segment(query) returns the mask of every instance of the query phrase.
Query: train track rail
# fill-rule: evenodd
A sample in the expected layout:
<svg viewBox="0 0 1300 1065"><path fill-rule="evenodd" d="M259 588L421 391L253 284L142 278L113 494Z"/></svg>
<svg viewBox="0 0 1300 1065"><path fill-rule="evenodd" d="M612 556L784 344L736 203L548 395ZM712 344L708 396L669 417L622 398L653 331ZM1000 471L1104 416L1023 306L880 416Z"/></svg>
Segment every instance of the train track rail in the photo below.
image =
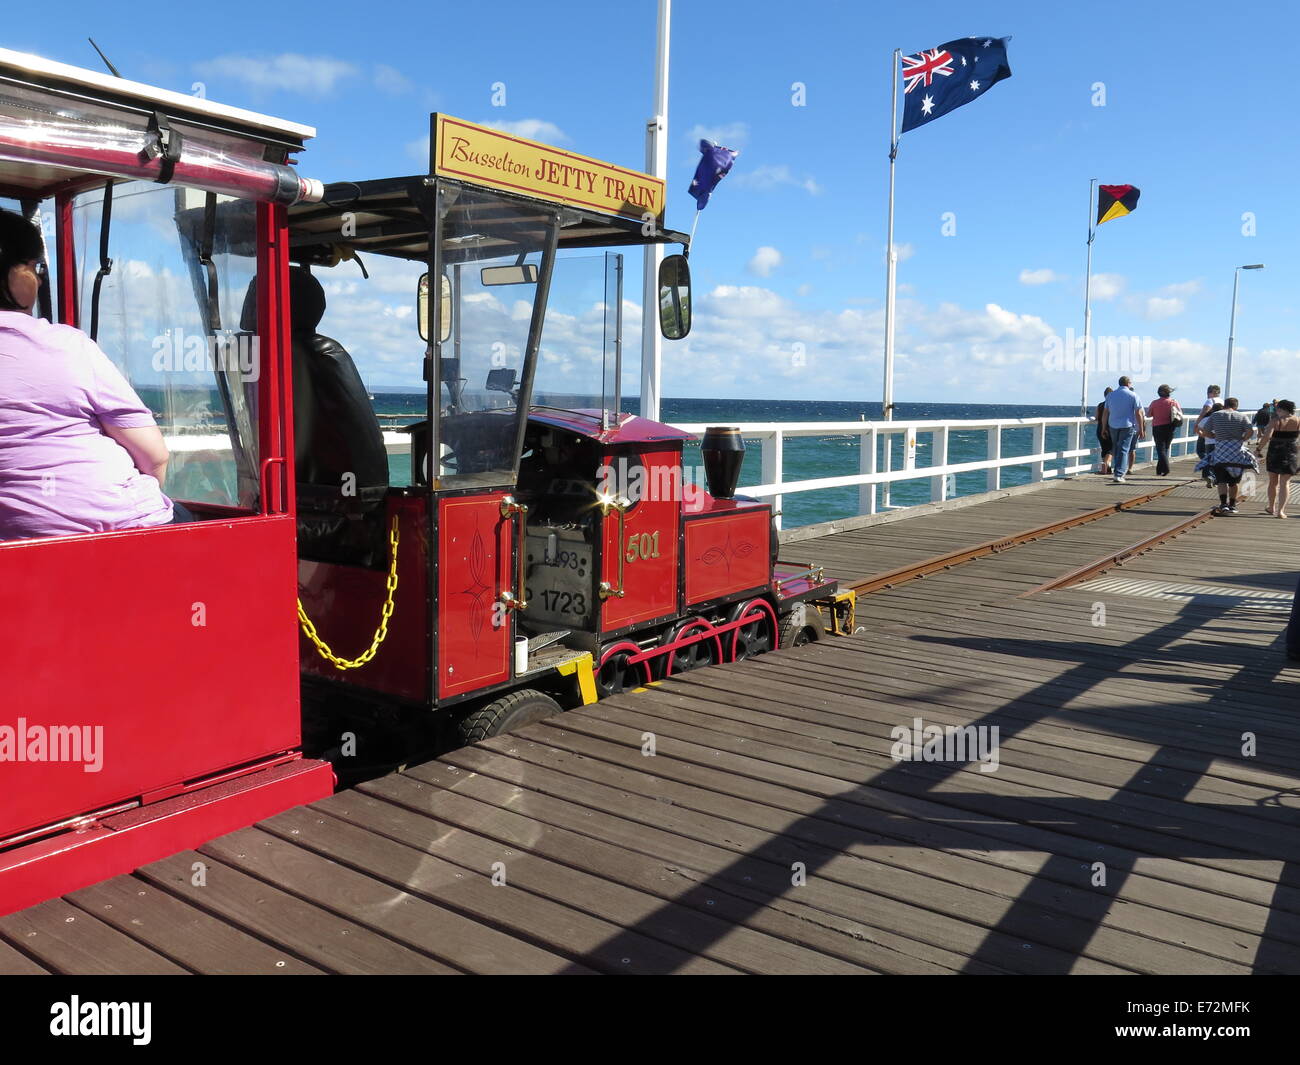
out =
<svg viewBox="0 0 1300 1065"><path fill-rule="evenodd" d="M1179 488L1185 483L1181 481L1156 491L1122 500L1088 511L875 574L850 585L858 596L892 589L898 585L936 573L947 571L969 562L1003 552L1070 529L1136 509ZM1082 581L1188 530L1210 516L1207 510L1144 539L1024 593L1023 597Z"/></svg>

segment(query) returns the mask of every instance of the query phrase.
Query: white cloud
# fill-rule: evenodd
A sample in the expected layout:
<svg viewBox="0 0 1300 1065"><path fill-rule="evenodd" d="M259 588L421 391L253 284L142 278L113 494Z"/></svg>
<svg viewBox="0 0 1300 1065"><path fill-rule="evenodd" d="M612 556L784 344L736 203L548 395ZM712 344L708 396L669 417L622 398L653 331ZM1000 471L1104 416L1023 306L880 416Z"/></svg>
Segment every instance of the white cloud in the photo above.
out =
<svg viewBox="0 0 1300 1065"><path fill-rule="evenodd" d="M374 69L374 83L377 88L386 93L393 95L402 95L411 91L414 86L411 81L395 68L386 64L377 64Z"/></svg>
<svg viewBox="0 0 1300 1065"><path fill-rule="evenodd" d="M1126 284L1126 280L1122 274L1093 274L1091 281L1091 290L1092 298L1099 301L1108 301L1117 297L1123 290Z"/></svg>
<svg viewBox="0 0 1300 1065"><path fill-rule="evenodd" d="M1062 276L1049 269L1045 268L1036 270L1022 269L1019 275L1020 283L1033 286L1047 284L1063 280Z"/></svg>
<svg viewBox="0 0 1300 1065"><path fill-rule="evenodd" d="M1170 297L1148 297L1144 299L1138 298L1136 310L1145 318L1153 321L1165 319L1181 314L1185 309L1185 304L1182 299Z"/></svg>
<svg viewBox="0 0 1300 1065"><path fill-rule="evenodd" d="M352 63L326 56L306 56L295 53L284 53L276 55L264 56L226 54L197 64L196 69L203 78L239 81L258 90L278 90L313 95L330 95L339 83L358 74L358 69Z"/></svg>
<svg viewBox="0 0 1300 1065"><path fill-rule="evenodd" d="M895 244L895 253L896 261L901 262L905 261L913 257L915 253L915 248L913 244L909 243Z"/></svg>
<svg viewBox="0 0 1300 1065"><path fill-rule="evenodd" d="M505 120L481 121L480 124L516 136L551 144L559 144L568 142L569 138L556 124L535 117L511 121Z"/></svg>
<svg viewBox="0 0 1300 1065"><path fill-rule="evenodd" d="M728 124L718 125L709 125L697 124L690 129L686 136L693 146L698 146L698 140L705 139L722 146L738 149L747 142L749 131L748 125L743 122L733 122Z"/></svg>
<svg viewBox="0 0 1300 1065"><path fill-rule="evenodd" d="M763 165L751 170L732 171L734 183L763 191L768 191L783 187L798 187L812 195L819 195L822 190L820 186L811 175L798 176L786 165Z"/></svg>
<svg viewBox="0 0 1300 1065"><path fill-rule="evenodd" d="M769 246L760 246L747 265L748 270L755 275L762 277L769 277L774 269L782 264L782 255L776 248Z"/></svg>

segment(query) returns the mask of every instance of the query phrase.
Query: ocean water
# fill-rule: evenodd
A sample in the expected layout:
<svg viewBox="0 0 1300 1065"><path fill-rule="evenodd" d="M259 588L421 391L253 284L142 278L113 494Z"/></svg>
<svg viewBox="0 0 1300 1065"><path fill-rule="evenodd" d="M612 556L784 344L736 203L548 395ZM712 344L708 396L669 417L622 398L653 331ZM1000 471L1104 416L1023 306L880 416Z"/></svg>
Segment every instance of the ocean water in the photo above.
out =
<svg viewBox="0 0 1300 1065"><path fill-rule="evenodd" d="M723 425L751 422L799 422L880 420L880 403L777 400L710 400L665 398L662 403L661 420L672 423ZM830 434L824 437L786 438L783 453L783 480L790 481L858 474L860 444L856 438ZM1078 408L1053 406L901 403L896 406L895 421L1018 418L1074 416ZM860 514L857 486L783 496L782 523L786 529ZM386 427L423 417L424 395L418 393L377 392L373 401L376 414L383 416ZM954 464L987 459L988 438L985 430L949 433L949 463ZM923 474L914 480L893 483L892 504L911 505L930 501L930 480ZM1002 432L1003 457L1033 454L1031 429L1007 429ZM741 486L761 484L761 442L749 440L740 481ZM955 476L955 496L986 491L988 478L983 470ZM1006 487L1029 482L1031 471L1027 465L1003 467L1001 484ZM921 467L931 464L932 433L920 432L917 438L916 466ZM1046 434L1046 451L1064 450L1068 444L1066 427L1050 427ZM391 462L394 483L408 483L409 457L393 455ZM689 468L702 466L698 446L687 446L683 462ZM891 468L902 468L902 434L895 442ZM624 409L637 413L637 400L634 396L624 401ZM883 441L878 441L877 469L883 469ZM1049 469L1064 463L1047 463Z"/></svg>

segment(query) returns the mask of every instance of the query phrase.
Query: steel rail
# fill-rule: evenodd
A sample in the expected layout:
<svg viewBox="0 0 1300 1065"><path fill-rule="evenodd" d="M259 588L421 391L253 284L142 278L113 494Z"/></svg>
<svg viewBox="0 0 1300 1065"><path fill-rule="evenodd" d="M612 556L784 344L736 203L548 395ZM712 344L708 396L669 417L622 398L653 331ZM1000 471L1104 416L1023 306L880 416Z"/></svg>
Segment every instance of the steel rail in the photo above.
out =
<svg viewBox="0 0 1300 1065"><path fill-rule="evenodd" d="M1044 537L1136 508L1173 491L1187 482L1180 482L1153 492L1119 501L1099 508L968 547L953 551L879 573L851 585L853 591L859 595L890 589L899 584L1016 547Z"/></svg>
<svg viewBox="0 0 1300 1065"><path fill-rule="evenodd" d="M1213 516L1213 507L1183 520L1125 547L1020 594L1016 598L1028 598L1038 594L1060 589L1081 582L1106 571L1144 553L1149 550L1190 530Z"/></svg>

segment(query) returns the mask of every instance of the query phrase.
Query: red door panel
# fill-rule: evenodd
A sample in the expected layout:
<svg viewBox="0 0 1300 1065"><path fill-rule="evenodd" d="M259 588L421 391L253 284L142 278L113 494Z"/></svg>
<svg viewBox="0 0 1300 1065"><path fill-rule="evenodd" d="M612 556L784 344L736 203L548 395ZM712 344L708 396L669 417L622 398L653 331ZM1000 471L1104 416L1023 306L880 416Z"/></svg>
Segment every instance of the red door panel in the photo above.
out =
<svg viewBox="0 0 1300 1065"><path fill-rule="evenodd" d="M624 596L605 599L602 610L602 629L607 631L677 612L678 541L682 504L680 497L680 473L676 479L667 475L680 467L680 449L641 452L645 475L639 483L627 486L638 497L626 514L621 539L617 512L611 511L604 519L602 581L618 588L621 557ZM612 468L618 468L618 458L610 455L605 460Z"/></svg>
<svg viewBox="0 0 1300 1065"><path fill-rule="evenodd" d="M437 615L438 637L438 697L446 698L509 680L513 623L510 612L497 605L504 590L516 591L511 584L515 521L501 516L500 507L505 491L495 491L482 494L438 499L439 557Z"/></svg>
<svg viewBox="0 0 1300 1065"><path fill-rule="evenodd" d="M295 526L293 517L275 516L213 521L107 534L0 543L0 682L5 686L0 728L0 838L139 797L147 793L298 746L300 733L294 582ZM36 737L56 738L61 750L44 753L75 757L73 738L103 742L91 761L83 749L80 760L17 760L19 738L28 754Z"/></svg>

